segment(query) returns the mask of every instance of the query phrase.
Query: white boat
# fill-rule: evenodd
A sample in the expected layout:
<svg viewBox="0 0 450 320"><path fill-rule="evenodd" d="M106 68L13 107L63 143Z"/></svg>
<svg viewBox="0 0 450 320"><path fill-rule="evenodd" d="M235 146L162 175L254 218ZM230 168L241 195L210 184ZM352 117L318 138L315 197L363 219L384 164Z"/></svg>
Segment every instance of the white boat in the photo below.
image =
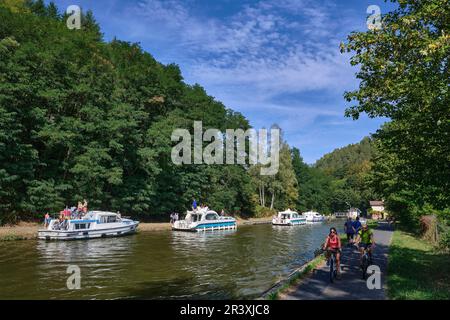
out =
<svg viewBox="0 0 450 320"><path fill-rule="evenodd" d="M46 229L42 229L38 231L38 238L45 240L65 240L86 239L119 236L135 232L139 223L130 219L122 218L119 214L110 212L98 211L90 211L81 219L66 220L62 223L57 219L52 219Z"/></svg>
<svg viewBox="0 0 450 320"><path fill-rule="evenodd" d="M223 216L219 216L216 212L207 208L203 208L195 211L187 211L185 219L181 220L175 221L172 227L173 230L182 231L189 231L196 232L200 231L219 230L227 230L236 229L237 225L236 220L232 217Z"/></svg>
<svg viewBox="0 0 450 320"><path fill-rule="evenodd" d="M306 218L306 222L308 223L323 222L325 219L325 217L317 212L311 211L307 211L309 212L304 212L303 214Z"/></svg>
<svg viewBox="0 0 450 320"><path fill-rule="evenodd" d="M272 220L272 224L275 225L286 226L301 225L306 224L306 217L288 209L288 210L281 212L278 213L278 216L273 218Z"/></svg>

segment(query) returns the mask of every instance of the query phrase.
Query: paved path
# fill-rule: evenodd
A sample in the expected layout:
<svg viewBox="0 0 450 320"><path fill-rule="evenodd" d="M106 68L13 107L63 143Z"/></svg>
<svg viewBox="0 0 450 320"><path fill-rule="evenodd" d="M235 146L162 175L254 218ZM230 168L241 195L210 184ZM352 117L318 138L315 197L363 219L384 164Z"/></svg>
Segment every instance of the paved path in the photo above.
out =
<svg viewBox="0 0 450 320"><path fill-rule="evenodd" d="M388 250L392 237L392 230L388 227L387 223L380 223L379 228L374 230L374 234L376 245L373 254L373 264L379 265L381 272L382 289L369 290L366 285L366 281L362 279L362 274L359 265L359 254L354 246L343 248L343 252L341 259L342 278L333 283L329 283L329 268L325 264L313 272L312 276L301 282L300 285L288 294L282 296L281 299L292 300L328 300L332 299L337 300L381 300L386 299L386 275Z"/></svg>

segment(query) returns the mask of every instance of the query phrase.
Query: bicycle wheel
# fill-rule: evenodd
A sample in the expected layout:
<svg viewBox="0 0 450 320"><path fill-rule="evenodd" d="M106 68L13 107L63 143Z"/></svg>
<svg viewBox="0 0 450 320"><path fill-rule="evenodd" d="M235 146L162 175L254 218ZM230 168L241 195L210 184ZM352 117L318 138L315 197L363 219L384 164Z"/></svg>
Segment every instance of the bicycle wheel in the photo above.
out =
<svg viewBox="0 0 450 320"><path fill-rule="evenodd" d="M362 279L365 280L366 280L367 274L368 262L368 258L366 254L363 256L362 267Z"/></svg>
<svg viewBox="0 0 450 320"><path fill-rule="evenodd" d="M332 257L330 257L330 266L329 277L330 283L333 283L334 279L334 258Z"/></svg>

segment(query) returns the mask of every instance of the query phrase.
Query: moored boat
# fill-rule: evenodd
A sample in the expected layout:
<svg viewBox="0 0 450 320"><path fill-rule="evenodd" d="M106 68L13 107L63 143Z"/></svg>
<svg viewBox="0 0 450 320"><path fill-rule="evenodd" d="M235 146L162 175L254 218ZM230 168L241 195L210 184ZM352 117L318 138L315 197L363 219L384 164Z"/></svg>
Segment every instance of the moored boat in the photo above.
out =
<svg viewBox="0 0 450 320"><path fill-rule="evenodd" d="M42 229L38 231L38 238L45 240L65 240L86 239L119 236L129 234L135 232L139 223L130 219L122 218L120 214L102 211L90 211L82 219L69 219L62 221L58 219L51 219L46 229Z"/></svg>
<svg viewBox="0 0 450 320"><path fill-rule="evenodd" d="M172 229L178 231L189 231L194 232L216 230L229 230L236 229L237 225L236 220L232 217L224 216L220 216L214 211L207 208L203 208L195 211L187 211L185 219L176 221L172 224Z"/></svg>
<svg viewBox="0 0 450 320"><path fill-rule="evenodd" d="M286 226L301 225L306 224L306 217L303 216L292 210L288 209L289 210L283 211L278 213L278 216L272 219L272 223L273 225Z"/></svg>
<svg viewBox="0 0 450 320"><path fill-rule="evenodd" d="M309 223L323 222L325 219L325 217L317 212L311 211L307 211L309 212L304 212L303 214L306 218L306 222Z"/></svg>

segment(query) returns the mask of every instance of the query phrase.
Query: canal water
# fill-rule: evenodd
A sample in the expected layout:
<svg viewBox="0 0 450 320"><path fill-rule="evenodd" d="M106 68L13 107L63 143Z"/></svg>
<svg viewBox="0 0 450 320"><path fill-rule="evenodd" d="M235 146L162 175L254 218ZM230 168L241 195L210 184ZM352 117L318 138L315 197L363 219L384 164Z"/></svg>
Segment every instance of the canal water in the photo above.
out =
<svg viewBox="0 0 450 320"><path fill-rule="evenodd" d="M126 237L65 242L23 241L0 242L0 299L203 299L250 299L258 297L278 280L286 276L299 266L314 257L314 250L318 248L323 241L331 225L327 223L289 227L276 227L269 224L240 226L235 231L218 231L202 233L189 233L165 231L155 232L143 232ZM67 273L67 269L71 264L80 267L81 288L77 290L68 290L66 282L71 275Z"/></svg>

